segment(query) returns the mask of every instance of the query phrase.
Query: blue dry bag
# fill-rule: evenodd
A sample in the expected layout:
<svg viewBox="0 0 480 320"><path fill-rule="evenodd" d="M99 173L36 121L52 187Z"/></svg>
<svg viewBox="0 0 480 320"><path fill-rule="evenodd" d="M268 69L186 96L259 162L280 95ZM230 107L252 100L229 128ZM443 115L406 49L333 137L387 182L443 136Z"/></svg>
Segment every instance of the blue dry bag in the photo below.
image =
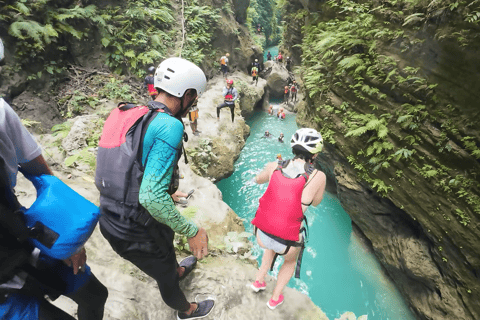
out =
<svg viewBox="0 0 480 320"><path fill-rule="evenodd" d="M54 176L48 175L43 175L39 176L26 176L34 185L37 190L37 199L33 204L25 213L26 225L33 230L35 235L31 240L33 244L49 257L62 260L67 259L77 252L77 250L83 246L92 233L100 216L100 212L98 207L80 195L69 187L59 179Z"/></svg>

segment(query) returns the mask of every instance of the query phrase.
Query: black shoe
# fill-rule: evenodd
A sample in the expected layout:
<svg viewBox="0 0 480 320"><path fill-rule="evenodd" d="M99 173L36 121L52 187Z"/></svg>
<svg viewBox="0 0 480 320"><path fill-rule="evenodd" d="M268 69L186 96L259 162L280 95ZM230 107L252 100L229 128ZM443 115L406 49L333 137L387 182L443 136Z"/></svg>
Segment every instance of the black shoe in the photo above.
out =
<svg viewBox="0 0 480 320"><path fill-rule="evenodd" d="M183 275L180 277L179 278L180 281L187 277L190 272L194 269L197 263L197 258L194 256L191 256L184 258L179 264L180 267L184 267L185 269Z"/></svg>
<svg viewBox="0 0 480 320"><path fill-rule="evenodd" d="M194 131L199 134L200 133L202 132L198 130Z"/></svg>
<svg viewBox="0 0 480 320"><path fill-rule="evenodd" d="M206 301L199 302L197 305L197 309L189 315L179 312L177 314L177 320L192 319L199 319L208 316L213 309L215 304L215 300L204 300Z"/></svg>

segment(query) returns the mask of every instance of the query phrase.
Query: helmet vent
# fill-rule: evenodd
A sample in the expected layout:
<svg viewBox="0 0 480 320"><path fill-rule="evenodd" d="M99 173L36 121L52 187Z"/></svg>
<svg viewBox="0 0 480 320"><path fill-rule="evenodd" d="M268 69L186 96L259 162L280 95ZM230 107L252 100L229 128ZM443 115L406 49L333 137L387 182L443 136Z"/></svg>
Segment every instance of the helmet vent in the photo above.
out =
<svg viewBox="0 0 480 320"><path fill-rule="evenodd" d="M173 73L175 73L175 71L169 68L167 68L167 71L169 71Z"/></svg>
<svg viewBox="0 0 480 320"><path fill-rule="evenodd" d="M164 78L168 79L169 81L170 79L170 77L169 77L165 75L164 74Z"/></svg>

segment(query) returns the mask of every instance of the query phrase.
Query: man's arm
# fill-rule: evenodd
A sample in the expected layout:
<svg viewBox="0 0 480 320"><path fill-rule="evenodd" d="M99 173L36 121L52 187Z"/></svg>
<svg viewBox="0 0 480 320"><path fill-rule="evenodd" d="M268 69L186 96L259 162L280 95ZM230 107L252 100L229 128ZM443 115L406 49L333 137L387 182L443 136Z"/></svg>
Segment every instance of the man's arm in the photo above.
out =
<svg viewBox="0 0 480 320"><path fill-rule="evenodd" d="M233 92L233 97L232 101L236 101L238 97L238 90L237 92L236 88L234 88L232 94Z"/></svg>
<svg viewBox="0 0 480 320"><path fill-rule="evenodd" d="M181 147L181 141L183 134L183 125L177 120L170 124L167 132L164 127L155 127L158 123L158 116L148 128L145 138L144 146L151 145L150 150L144 149L143 153L148 155L142 182L139 193L139 202L150 214L156 220L168 226L177 233L184 235L190 238L196 235L198 231L198 227L191 221L182 216L175 206L171 196L167 193L171 180L174 167L176 165L178 148Z"/></svg>
<svg viewBox="0 0 480 320"><path fill-rule="evenodd" d="M20 169L21 167L22 172L24 172L31 175L36 176L44 174L49 175L53 175L53 173L46 162L43 156L39 154L39 156L28 162L20 164Z"/></svg>

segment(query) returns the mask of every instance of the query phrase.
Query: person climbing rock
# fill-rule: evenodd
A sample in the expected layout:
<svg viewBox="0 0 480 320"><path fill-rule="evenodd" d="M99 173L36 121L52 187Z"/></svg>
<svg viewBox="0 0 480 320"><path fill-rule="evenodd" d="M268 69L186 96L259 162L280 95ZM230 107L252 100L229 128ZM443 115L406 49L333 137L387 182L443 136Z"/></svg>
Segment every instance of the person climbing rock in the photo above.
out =
<svg viewBox="0 0 480 320"><path fill-rule="evenodd" d="M226 80L227 80L228 70L229 70L228 65L229 61L228 57L230 56L229 53L226 53L225 55L220 58L220 64L222 73L225 79Z"/></svg>
<svg viewBox="0 0 480 320"><path fill-rule="evenodd" d="M157 67L154 85L159 94L147 107L122 102L114 109L106 120L99 143L95 181L100 194L100 206L102 213L100 220L100 230L115 252L132 263L156 281L163 300L171 308L177 311L177 319L198 319L207 316L216 303L209 299L199 302L188 302L178 283L187 277L196 266L198 260L208 255L208 236L205 230L180 214L171 196L177 191L179 174L178 164L183 148L184 127L180 118L185 117L197 98L206 90L206 78L204 72L197 66L191 62L181 58L168 58ZM177 262L173 241L175 233L186 236L193 255Z"/></svg>
<svg viewBox="0 0 480 320"><path fill-rule="evenodd" d="M217 106L217 120L220 120L220 111L222 108L229 107L231 112L232 123L234 120L235 102L238 98L238 94L237 89L233 87L234 81L230 79L226 81L226 87L223 88L223 92L222 93L224 97L224 102Z"/></svg>
<svg viewBox="0 0 480 320"><path fill-rule="evenodd" d="M298 86L295 80L294 79L290 87L290 94L292 102L296 103L297 99Z"/></svg>
<svg viewBox="0 0 480 320"><path fill-rule="evenodd" d="M252 81L252 85L254 82L257 87L258 82L258 67L255 67L255 66L251 68Z"/></svg>
<svg viewBox="0 0 480 320"><path fill-rule="evenodd" d="M272 60L272 56L269 50L267 53L267 61L271 61Z"/></svg>
<svg viewBox="0 0 480 320"><path fill-rule="evenodd" d="M255 217L252 221L258 244L264 249L261 265L256 275L255 281L250 285L253 291L258 292L266 289L265 277L269 269L271 270L278 255L284 255L284 262L279 271L276 284L270 299L267 303L268 308L274 309L284 302L283 289L294 273L296 278L300 278L300 269L303 251L305 247L306 233L305 227L306 223L305 213L310 205L316 206L321 203L326 185L326 177L324 173L315 169L313 163L323 147L323 141L321 135L315 129L303 128L296 131L291 140L291 147L295 158L268 163L263 171L255 177L255 182L259 184L268 183L268 187L259 201L259 205ZM289 199L288 203L284 199Z"/></svg>
<svg viewBox="0 0 480 320"><path fill-rule="evenodd" d="M144 88L147 89L149 96L151 100L155 100L155 99L158 94L158 93L154 86L154 76L155 68L152 66L151 65L148 69L148 75L145 77L144 82Z"/></svg>
<svg viewBox="0 0 480 320"><path fill-rule="evenodd" d="M55 300L60 295L67 296L78 304L77 315L79 320L102 320L104 313L104 306L108 296L107 288L96 278L86 263L87 259L85 250L82 246L75 254L63 261L50 257L34 246L28 239L35 235L27 227L24 218L25 208L22 207L14 193L18 171L33 177L53 174L41 153L42 149L23 125L17 113L0 97L0 319L5 320L30 319L51 320L55 319L76 320L74 318L45 299ZM4 64L4 46L0 38L0 65Z"/></svg>

